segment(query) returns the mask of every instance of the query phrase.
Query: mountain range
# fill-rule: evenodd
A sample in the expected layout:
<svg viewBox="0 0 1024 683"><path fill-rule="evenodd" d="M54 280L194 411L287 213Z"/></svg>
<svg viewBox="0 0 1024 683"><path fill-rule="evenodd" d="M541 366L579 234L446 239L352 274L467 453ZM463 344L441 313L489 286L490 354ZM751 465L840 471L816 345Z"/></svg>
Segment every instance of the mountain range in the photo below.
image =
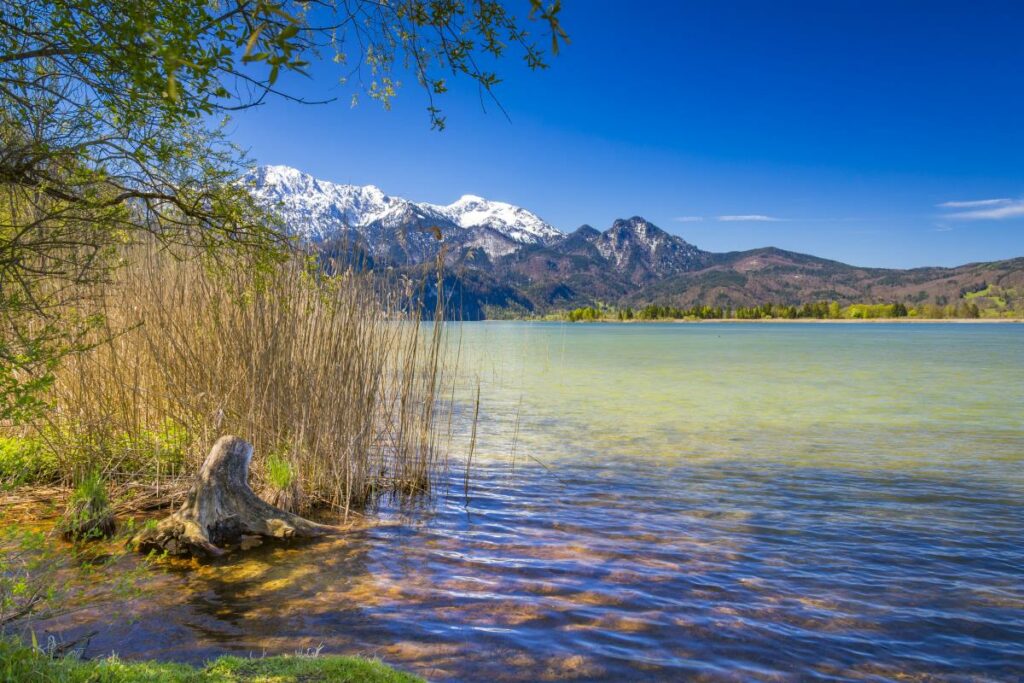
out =
<svg viewBox="0 0 1024 683"><path fill-rule="evenodd" d="M251 170L244 179L257 199L275 210L292 233L330 253L357 256L370 268L387 268L410 275L425 276L442 258L449 306L469 319L509 314L535 314L599 302L638 306L653 303L687 308L694 305L733 307L772 303L791 305L823 300L850 303L900 302L944 306L968 298L985 309L1016 310L1024 306L1024 258L947 268L930 267L905 270L861 267L771 247L726 253L707 252L639 217L617 220L604 232L587 225L564 234L527 209L467 194L449 205L430 204L388 195L377 187L335 184L285 166L264 166Z"/></svg>

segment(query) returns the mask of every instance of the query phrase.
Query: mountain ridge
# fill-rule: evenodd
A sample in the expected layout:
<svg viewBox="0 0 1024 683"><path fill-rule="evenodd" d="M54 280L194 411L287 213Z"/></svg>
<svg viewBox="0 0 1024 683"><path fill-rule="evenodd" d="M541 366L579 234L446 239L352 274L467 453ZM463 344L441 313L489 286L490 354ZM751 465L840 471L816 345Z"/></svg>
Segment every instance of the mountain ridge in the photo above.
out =
<svg viewBox="0 0 1024 683"><path fill-rule="evenodd" d="M319 179L291 167L272 165L254 168L242 177L258 200L277 209L290 230L303 239L316 243L335 240L342 236L361 237L371 253L386 260L395 260L394 242L404 239L402 258L396 260L405 263L417 263L436 254L434 227L463 242L481 247L495 256L512 250L509 243L526 244L541 243L559 237L562 233L528 210L503 202L487 200L474 195L464 195L448 206L419 202L387 194L374 185L348 185Z"/></svg>
<svg viewBox="0 0 1024 683"><path fill-rule="evenodd" d="M343 242L366 256L364 263L388 266L411 275L423 275L441 256L446 266L446 287L462 317L477 318L501 308L532 314L601 302L624 305L663 304L686 308L696 305L732 307L773 303L792 305L824 300L852 303L900 302L943 306L967 298L999 310L1024 308L1024 257L993 262L970 263L951 268L937 267L898 269L862 267L773 247L718 253L706 251L638 216L616 220L604 232L585 224L570 233L561 232L527 209L467 193L448 206L414 201L385 194L379 187L331 183L286 166L266 166L251 170L244 178L258 200L277 210L288 229L301 238L324 247Z"/></svg>

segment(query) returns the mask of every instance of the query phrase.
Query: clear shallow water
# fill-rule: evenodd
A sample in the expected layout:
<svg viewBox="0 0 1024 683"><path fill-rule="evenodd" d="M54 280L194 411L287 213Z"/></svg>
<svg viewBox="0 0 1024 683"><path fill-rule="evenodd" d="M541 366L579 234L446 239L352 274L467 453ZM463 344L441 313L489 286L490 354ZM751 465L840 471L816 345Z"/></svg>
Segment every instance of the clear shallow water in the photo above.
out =
<svg viewBox="0 0 1024 683"><path fill-rule="evenodd" d="M473 482L466 501L459 475L437 505L418 511L385 510L346 537L299 548L260 548L241 561L195 569L171 566L155 571L150 581L158 598L86 611L58 624L68 635L99 629L88 651L198 661L219 653L284 652L323 645L325 651L370 654L437 680L811 680L1021 680L1024 668L1024 325L785 324L585 325L486 323L453 329L465 369L460 395L470 396L479 381L482 399ZM136 614L134 624L109 618L113 607Z"/></svg>

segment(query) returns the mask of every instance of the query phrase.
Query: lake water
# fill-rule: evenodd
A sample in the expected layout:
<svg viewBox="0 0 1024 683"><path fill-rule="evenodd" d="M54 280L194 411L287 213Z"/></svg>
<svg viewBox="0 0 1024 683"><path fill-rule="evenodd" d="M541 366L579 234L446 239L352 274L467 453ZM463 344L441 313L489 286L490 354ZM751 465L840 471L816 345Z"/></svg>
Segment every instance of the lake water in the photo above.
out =
<svg viewBox="0 0 1024 683"><path fill-rule="evenodd" d="M60 624L69 636L97 629L87 652L198 661L220 653L277 653L321 646L328 652L368 654L436 680L1019 680L1024 678L1024 324L591 324L466 323L450 330L461 357L460 399L479 389L482 398L469 494L455 471L446 495L419 510L387 509L344 538L301 547L259 548L242 561L191 568L168 566L154 571L150 583L161 596L120 606L135 622L112 618L112 607L85 611ZM466 452L468 404L461 403L453 454Z"/></svg>

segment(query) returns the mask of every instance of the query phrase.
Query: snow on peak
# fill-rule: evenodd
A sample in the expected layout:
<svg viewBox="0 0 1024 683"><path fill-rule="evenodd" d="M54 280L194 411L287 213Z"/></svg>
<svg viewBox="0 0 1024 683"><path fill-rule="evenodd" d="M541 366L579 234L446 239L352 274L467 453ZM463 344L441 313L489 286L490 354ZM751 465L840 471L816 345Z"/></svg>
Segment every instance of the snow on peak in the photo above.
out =
<svg viewBox="0 0 1024 683"><path fill-rule="evenodd" d="M488 227L520 243L538 243L547 242L561 235L559 231L528 210L503 202L488 200L475 195L467 194L448 206L425 204L423 206L449 217L452 222L463 228Z"/></svg>
<svg viewBox="0 0 1024 683"><path fill-rule="evenodd" d="M303 238L318 241L329 239L348 229L359 229L372 224L393 224L405 211L409 202L400 198L390 197L374 185L361 186L335 183L319 179L288 166L263 166L247 172L242 182L250 182L254 197L277 209L292 231Z"/></svg>
<svg viewBox="0 0 1024 683"><path fill-rule="evenodd" d="M467 193L448 206L419 203L388 195L376 187L339 184L319 179L288 166L272 165L255 168L243 178L250 183L257 198L277 207L291 229L301 236L317 241L328 239L343 229L379 226L395 227L410 221L440 224L444 227L475 228L489 228L518 243L527 244L547 242L559 236L560 232L531 212L507 203L491 201Z"/></svg>

